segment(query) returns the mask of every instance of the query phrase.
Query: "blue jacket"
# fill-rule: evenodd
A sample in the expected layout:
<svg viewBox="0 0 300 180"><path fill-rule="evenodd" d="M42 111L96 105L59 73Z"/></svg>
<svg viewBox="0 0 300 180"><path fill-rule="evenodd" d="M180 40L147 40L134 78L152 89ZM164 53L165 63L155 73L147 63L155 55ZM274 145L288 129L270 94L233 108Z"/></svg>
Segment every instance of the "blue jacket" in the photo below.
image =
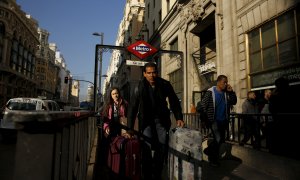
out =
<svg viewBox="0 0 300 180"><path fill-rule="evenodd" d="M207 122L211 124L211 123L215 121L215 95L213 89L215 87L212 87L207 90L207 91L204 95L204 96L199 105L197 108L197 110L200 114L201 121ZM230 108L231 106L236 104L237 102L237 97L234 91L230 91L232 92L225 92L225 96L226 110L226 117L227 123L229 120Z"/></svg>

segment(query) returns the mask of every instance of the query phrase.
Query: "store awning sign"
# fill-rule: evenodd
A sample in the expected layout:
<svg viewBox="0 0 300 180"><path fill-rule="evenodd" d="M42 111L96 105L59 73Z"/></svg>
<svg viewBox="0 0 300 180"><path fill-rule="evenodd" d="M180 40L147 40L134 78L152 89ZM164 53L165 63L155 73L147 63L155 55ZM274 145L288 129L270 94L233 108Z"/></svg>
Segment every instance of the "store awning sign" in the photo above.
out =
<svg viewBox="0 0 300 180"><path fill-rule="evenodd" d="M141 40L142 41L138 41L134 43L127 47L127 50L136 56L141 59L143 59L157 52L157 49L146 42Z"/></svg>
<svg viewBox="0 0 300 180"><path fill-rule="evenodd" d="M199 74L201 75L205 74L209 72L215 71L216 67L216 66L215 62L208 62L204 64L199 64L198 66Z"/></svg>

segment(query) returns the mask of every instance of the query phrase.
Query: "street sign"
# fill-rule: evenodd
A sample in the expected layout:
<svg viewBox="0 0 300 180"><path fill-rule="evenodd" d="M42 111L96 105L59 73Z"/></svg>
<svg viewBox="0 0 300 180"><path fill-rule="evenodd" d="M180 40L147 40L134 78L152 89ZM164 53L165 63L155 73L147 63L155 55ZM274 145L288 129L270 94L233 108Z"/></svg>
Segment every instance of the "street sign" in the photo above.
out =
<svg viewBox="0 0 300 180"><path fill-rule="evenodd" d="M141 59L143 59L157 52L157 49L146 42L141 40L142 41L138 41L134 43L127 47L127 50L136 56Z"/></svg>
<svg viewBox="0 0 300 180"><path fill-rule="evenodd" d="M126 65L140 66L144 66L147 62L146 61L142 61L130 60L126 60Z"/></svg>

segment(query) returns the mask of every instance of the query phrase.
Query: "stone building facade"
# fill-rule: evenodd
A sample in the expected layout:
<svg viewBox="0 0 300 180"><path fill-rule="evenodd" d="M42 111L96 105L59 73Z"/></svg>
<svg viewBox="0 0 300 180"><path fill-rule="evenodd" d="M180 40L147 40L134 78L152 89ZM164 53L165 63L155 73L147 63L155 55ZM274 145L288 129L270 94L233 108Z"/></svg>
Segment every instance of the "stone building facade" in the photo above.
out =
<svg viewBox="0 0 300 180"><path fill-rule="evenodd" d="M33 19L25 14L14 1L1 1L0 4L0 104L1 108L5 104L7 100L13 97L37 97L37 86L35 76L36 56L37 46L39 43L37 29L37 22Z"/></svg>
<svg viewBox="0 0 300 180"><path fill-rule="evenodd" d="M15 0L4 0L0 2L0 108L11 98L18 97L36 97L40 96L55 100L63 105L69 103L70 99L77 105L78 103L78 96L71 96L71 89L73 86L64 84L62 80L65 76L70 76L70 72L67 70L65 61L59 51L57 53L57 48L55 44L48 43L49 33L45 30L38 27L38 21L34 19L29 15L22 11L20 6L16 2Z"/></svg>
<svg viewBox="0 0 300 180"><path fill-rule="evenodd" d="M58 84L58 79L57 81L59 71L59 67L55 63L55 51L54 51L49 47L49 43L48 41L49 35L50 35L48 31L41 28L37 29L39 36L39 40L40 44L38 45L38 49L36 55L37 56L36 61L36 79L38 84L37 89L37 91L38 95L46 97L48 99L54 99L55 94L57 89L56 88Z"/></svg>
<svg viewBox="0 0 300 180"><path fill-rule="evenodd" d="M191 102L197 103L201 98L201 93L211 86L215 84L217 75L223 74L229 77L229 82L237 93L238 101L235 111L240 112L242 102L246 97L247 91L254 90L260 96L263 90L269 88L274 88L274 82L277 77L284 76L289 79L291 87L296 91L299 90L299 66L300 62L299 55L299 36L300 32L299 27L299 0L283 0L279 1L273 0L231 0L227 1L217 0L185 0L177 1L173 0L161 1L157 1L145 0L145 13L144 20L148 28L149 38L149 43L159 49L180 51L184 54L182 58L173 54L157 54L152 60L158 62L160 69L160 75L172 83L178 96L181 100L184 112L189 112L189 106Z"/></svg>

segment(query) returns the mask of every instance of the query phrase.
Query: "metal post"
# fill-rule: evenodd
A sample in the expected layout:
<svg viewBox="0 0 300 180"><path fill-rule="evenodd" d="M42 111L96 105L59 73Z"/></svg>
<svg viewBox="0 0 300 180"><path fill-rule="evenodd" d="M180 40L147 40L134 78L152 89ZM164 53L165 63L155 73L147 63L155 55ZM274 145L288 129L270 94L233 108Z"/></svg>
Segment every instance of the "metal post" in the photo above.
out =
<svg viewBox="0 0 300 180"><path fill-rule="evenodd" d="M96 50L98 56L99 62L99 83L98 88L94 90L95 93L95 91L97 92L95 97L97 100L98 95L97 97L98 93L97 90L98 90L100 94L101 90L101 85L102 69L102 56L103 52L101 48L100 50L98 47ZM104 33L100 32L102 33L99 33L95 32L94 34L93 32L93 35L98 36L100 36L101 39L100 40L101 45L103 45ZM95 108L96 111L98 108L96 108L97 105L98 107L98 104L96 104ZM98 48L99 49L99 53L98 50ZM97 65L98 67L98 64ZM96 82L95 83L96 85Z"/></svg>
<svg viewBox="0 0 300 180"><path fill-rule="evenodd" d="M97 77L98 67L98 45L96 45L95 50L95 62L94 77L94 111L97 111L97 79L98 75Z"/></svg>
<svg viewBox="0 0 300 180"><path fill-rule="evenodd" d="M101 93L101 87L102 73L102 58L103 54L102 47L99 51L99 93ZM101 45L103 45L104 33L100 33L101 41Z"/></svg>

